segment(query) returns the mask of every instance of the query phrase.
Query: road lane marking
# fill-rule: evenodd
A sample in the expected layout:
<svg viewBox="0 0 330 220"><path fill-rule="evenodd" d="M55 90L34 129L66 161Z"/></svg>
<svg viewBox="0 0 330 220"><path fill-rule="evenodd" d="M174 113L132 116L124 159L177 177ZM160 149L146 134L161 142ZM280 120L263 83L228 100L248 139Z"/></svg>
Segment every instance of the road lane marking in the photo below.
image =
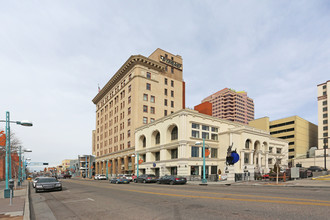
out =
<svg viewBox="0 0 330 220"><path fill-rule="evenodd" d="M188 195L176 194L164 193L144 191L138 190L126 189L118 188L117 186L109 185L103 185L105 186L97 185L91 185L90 182L77 182L71 181L78 184L79 184L102 188L109 188L121 191L125 191L141 193L148 194L160 195L177 197L196 198L207 199L224 200L237 201L258 202L273 203L288 204L303 205L326 206L330 206L330 201L322 200L303 199L297 198L278 197L262 196L249 195L235 194L221 193L213 192L193 191L173 189L165 188L168 190L195 193L210 194L214 194L230 196L247 197L252 197L274 199L295 200L297 201L292 201L270 200L251 199L235 198L214 197L208 196L200 196ZM152 187L152 189L157 189L154 187ZM304 202L298 202L300 201L306 201ZM158 187L157 190L159 190Z"/></svg>
<svg viewBox="0 0 330 220"><path fill-rule="evenodd" d="M61 203L71 203L80 202L91 201L95 201L95 200L88 198L84 199L70 200L64 201Z"/></svg>

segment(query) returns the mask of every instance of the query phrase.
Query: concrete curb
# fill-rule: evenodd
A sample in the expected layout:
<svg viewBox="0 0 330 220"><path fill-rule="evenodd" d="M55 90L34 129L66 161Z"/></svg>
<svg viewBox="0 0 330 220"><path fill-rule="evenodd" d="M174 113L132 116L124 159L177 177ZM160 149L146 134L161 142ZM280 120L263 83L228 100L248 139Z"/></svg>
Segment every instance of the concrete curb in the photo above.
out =
<svg viewBox="0 0 330 220"><path fill-rule="evenodd" d="M30 208L29 199L30 187L30 183L28 182L27 181L26 194L24 207L23 216L23 220L30 220Z"/></svg>

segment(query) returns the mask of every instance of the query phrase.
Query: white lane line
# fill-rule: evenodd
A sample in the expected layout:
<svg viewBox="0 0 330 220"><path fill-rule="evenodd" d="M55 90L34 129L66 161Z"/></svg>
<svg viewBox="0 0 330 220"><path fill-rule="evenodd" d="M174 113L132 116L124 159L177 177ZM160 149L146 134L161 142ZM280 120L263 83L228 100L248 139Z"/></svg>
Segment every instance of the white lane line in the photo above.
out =
<svg viewBox="0 0 330 220"><path fill-rule="evenodd" d="M96 201L94 199L88 198L87 199L91 201Z"/></svg>

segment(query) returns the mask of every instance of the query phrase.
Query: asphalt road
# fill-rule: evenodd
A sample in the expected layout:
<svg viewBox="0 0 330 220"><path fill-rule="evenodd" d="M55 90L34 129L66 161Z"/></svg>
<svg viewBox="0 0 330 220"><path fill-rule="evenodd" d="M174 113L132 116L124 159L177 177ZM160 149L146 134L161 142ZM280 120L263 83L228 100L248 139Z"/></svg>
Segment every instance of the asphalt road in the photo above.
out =
<svg viewBox="0 0 330 220"><path fill-rule="evenodd" d="M63 191L35 193L31 188L31 200L33 208L32 219L147 219L251 219L330 219L330 188L319 189L311 188L276 187L254 186L237 186L211 185L207 186L191 185L166 185L133 183L129 184L111 184L107 181L92 181L77 179L63 180Z"/></svg>

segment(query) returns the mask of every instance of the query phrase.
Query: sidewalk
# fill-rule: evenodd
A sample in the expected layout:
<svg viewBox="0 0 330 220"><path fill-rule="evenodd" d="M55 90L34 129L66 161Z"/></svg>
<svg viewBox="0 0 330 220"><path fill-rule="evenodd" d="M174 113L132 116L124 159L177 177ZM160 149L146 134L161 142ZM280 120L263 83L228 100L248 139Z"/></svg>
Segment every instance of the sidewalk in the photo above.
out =
<svg viewBox="0 0 330 220"><path fill-rule="evenodd" d="M4 198L5 181L1 181L0 184L0 219L20 220L24 219L30 219L29 203L28 194L28 181L24 181L23 185L21 187L17 187L16 183L15 181L16 190L14 187L14 196L12 200L12 205L10 205L10 198Z"/></svg>
<svg viewBox="0 0 330 220"><path fill-rule="evenodd" d="M235 182L231 181L229 181L207 182L208 185L231 186L266 186L291 187L300 187L321 188L330 188L330 179L328 178L319 178L311 179L313 178L309 178L305 179L292 180L284 182L280 181L276 185L276 181L246 181ZM188 181L187 184L190 185L197 185L201 184L201 181Z"/></svg>

